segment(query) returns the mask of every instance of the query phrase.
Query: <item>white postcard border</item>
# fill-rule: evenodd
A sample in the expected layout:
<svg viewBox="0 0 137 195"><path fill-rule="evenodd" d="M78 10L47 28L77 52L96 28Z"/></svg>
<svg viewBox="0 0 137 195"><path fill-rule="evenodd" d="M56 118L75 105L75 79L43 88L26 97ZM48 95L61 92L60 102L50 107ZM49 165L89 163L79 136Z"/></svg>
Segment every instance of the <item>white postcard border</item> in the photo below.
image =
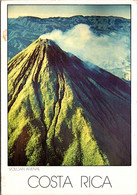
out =
<svg viewBox="0 0 137 195"><path fill-rule="evenodd" d="M137 1L132 0L122 1L116 0L111 2L111 4L130 4L131 6L132 35L131 36L132 40L131 49L131 76L132 82L131 86L132 96L131 112L132 122L132 166L102 166L68 167L61 167L57 166L51 167L11 167L7 166L7 104L7 42L3 38L3 33L7 28L7 5L10 4L110 4L110 1L105 0L89 1L91 0L83 1L71 1L53 0L51 1L2 1L1 6L1 155L2 159L1 168L2 195L25 195L66 194L89 194L96 195L100 194L105 195L109 194L126 195L132 195L137 194L137 128L137 118L136 120L137 112L137 53ZM49 178L54 175L57 176L62 176L62 183L68 175L73 185L66 185L63 187L52 188L52 187L43 188L41 187L33 188L29 186L28 181L31 176L35 176L40 178L42 176L48 176ZM108 177L112 186L112 188L109 184L99 188L95 188L92 186L88 188L81 187L81 176L86 176L92 178L95 176L98 176L97 186L102 185L107 175Z"/></svg>

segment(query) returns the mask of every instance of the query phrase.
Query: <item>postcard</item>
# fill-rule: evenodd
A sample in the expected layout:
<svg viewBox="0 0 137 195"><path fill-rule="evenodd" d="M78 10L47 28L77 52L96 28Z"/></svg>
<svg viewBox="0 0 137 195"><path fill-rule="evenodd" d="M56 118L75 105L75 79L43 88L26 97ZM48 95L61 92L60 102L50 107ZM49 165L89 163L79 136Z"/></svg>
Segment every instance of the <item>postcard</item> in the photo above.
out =
<svg viewBox="0 0 137 195"><path fill-rule="evenodd" d="M136 64L137 60L136 50L137 44L136 34L137 26L136 20L137 16L137 2L129 0L125 1L104 1L100 0L96 1L45 1L13 1L1 1L1 4L1 115L1 195L26 195L81 194L108 195L106 194L128 195L137 194L137 160L136 141L137 135L136 131L137 127L136 116L137 107L136 94L137 89L136 74L137 68Z"/></svg>

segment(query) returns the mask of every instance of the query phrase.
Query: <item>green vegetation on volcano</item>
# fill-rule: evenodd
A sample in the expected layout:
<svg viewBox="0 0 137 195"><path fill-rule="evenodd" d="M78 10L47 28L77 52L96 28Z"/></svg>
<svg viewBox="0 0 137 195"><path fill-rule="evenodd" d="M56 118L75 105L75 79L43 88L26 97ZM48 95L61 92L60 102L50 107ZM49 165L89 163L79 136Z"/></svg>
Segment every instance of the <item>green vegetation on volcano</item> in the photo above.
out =
<svg viewBox="0 0 137 195"><path fill-rule="evenodd" d="M109 155L109 150L105 151L106 145L102 147L102 140L105 133L99 122L95 120L94 116L91 115L95 108L93 106L91 114L86 108L88 104L91 107L93 99L89 100L90 93L86 98L84 90L78 86L79 81L75 80L71 74L71 69L69 69L69 60L72 65L75 64L67 55L67 54L60 49L55 47L55 45L48 45L46 41L39 39L12 59L8 65L8 95L9 101L8 105L9 107L8 116L8 135L9 139L8 144L8 151L9 165L47 166L56 165L71 166L78 165L109 165L110 161L108 160L107 151ZM90 81L86 80L84 75L81 81L83 84L87 81L90 86ZM110 140L106 140L106 144L114 142L110 133ZM102 131L102 136L97 140L98 133ZM81 73L77 72L78 76L77 75L76 80ZM85 91L89 91L89 89L85 87ZM94 102L95 107L98 102ZM55 59L53 59L53 55L55 55ZM102 105L101 109L105 107Z"/></svg>

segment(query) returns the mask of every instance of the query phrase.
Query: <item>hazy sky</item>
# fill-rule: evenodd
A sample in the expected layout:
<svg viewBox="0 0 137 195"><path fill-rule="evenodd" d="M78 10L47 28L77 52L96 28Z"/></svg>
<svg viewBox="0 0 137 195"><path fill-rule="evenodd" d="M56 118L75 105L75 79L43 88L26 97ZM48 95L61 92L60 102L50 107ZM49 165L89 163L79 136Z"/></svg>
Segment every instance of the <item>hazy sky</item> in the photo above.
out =
<svg viewBox="0 0 137 195"><path fill-rule="evenodd" d="M11 18L16 18L20 16L34 16L42 18L55 17L61 16L62 17L68 17L76 15L85 15L83 16L92 15L98 15L103 16L101 15L108 16L120 16L126 18L130 18L130 6L128 5L8 5L8 17Z"/></svg>

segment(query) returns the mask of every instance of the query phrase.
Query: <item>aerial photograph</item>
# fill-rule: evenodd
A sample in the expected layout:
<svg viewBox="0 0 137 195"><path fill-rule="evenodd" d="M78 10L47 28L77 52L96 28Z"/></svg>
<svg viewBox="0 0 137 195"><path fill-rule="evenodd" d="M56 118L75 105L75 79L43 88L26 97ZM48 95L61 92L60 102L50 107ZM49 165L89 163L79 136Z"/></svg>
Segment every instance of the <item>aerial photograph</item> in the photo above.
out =
<svg viewBox="0 0 137 195"><path fill-rule="evenodd" d="M10 4L8 7L8 36L7 40L8 52L7 56L8 62L7 68L8 72L8 142L8 166L131 166L131 16L131 9L130 5L96 5L46 4L37 4L33 5L25 4Z"/></svg>

